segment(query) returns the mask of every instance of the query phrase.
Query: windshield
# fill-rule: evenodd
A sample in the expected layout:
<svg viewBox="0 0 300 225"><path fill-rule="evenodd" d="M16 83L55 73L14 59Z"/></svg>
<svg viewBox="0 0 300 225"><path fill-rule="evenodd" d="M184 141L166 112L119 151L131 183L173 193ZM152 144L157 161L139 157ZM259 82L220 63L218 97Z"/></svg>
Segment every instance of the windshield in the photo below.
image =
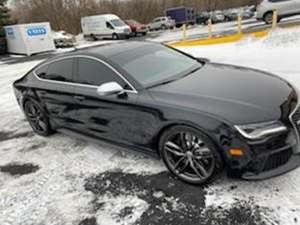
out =
<svg viewBox="0 0 300 225"><path fill-rule="evenodd" d="M160 45L149 45L142 48L137 48L133 50L124 52L113 57L111 59L117 64L121 67L137 81L145 87L149 87L157 85L177 79L202 66L200 63L194 59L189 57L170 48Z"/></svg>
<svg viewBox="0 0 300 225"><path fill-rule="evenodd" d="M115 20L111 20L110 23L115 27L117 27L126 26L126 25L122 20L118 19L113 19Z"/></svg>

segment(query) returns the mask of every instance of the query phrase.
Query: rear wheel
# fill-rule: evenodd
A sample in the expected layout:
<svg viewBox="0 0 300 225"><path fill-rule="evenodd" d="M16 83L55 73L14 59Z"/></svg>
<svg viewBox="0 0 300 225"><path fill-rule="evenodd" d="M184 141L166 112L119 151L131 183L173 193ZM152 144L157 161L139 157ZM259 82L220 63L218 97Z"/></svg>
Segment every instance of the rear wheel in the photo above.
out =
<svg viewBox="0 0 300 225"><path fill-rule="evenodd" d="M222 167L222 160L213 142L203 133L196 129L185 126L177 126L170 129L164 133L160 140L159 147L160 153L165 164L172 174L183 181L192 184L203 184L211 180L219 172Z"/></svg>
<svg viewBox="0 0 300 225"><path fill-rule="evenodd" d="M163 24L161 26L161 30L166 30L167 28L167 26Z"/></svg>
<svg viewBox="0 0 300 225"><path fill-rule="evenodd" d="M42 108L37 102L30 100L29 100L25 102L24 107L24 111L27 119L34 132L42 136L48 136L52 134L54 132L53 131L50 126L49 120L46 114Z"/></svg>

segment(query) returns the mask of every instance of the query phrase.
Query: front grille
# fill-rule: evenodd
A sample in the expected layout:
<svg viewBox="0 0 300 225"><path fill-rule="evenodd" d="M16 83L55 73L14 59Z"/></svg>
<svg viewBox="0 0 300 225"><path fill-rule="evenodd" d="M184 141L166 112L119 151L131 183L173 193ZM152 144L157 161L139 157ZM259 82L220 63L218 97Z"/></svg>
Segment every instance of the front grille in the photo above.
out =
<svg viewBox="0 0 300 225"><path fill-rule="evenodd" d="M279 167L287 163L292 155L293 154L292 149L287 149L289 150L286 150L269 155L265 163L263 171L268 171Z"/></svg>
<svg viewBox="0 0 300 225"><path fill-rule="evenodd" d="M254 150L258 153L265 153L266 151L270 151L279 149L284 147L288 144L286 144L286 140L288 135L288 133L284 133L286 134L283 134L270 138L268 141L261 144L257 144L253 145L253 150Z"/></svg>
<svg viewBox="0 0 300 225"><path fill-rule="evenodd" d="M124 33L126 33L126 34L130 33L130 29L126 28L125 30L124 28Z"/></svg>

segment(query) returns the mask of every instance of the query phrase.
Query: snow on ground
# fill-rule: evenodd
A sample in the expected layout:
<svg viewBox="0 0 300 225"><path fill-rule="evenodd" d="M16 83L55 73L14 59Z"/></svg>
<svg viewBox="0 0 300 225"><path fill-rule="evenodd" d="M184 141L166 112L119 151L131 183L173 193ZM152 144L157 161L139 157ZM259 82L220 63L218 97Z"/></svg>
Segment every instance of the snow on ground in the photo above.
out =
<svg viewBox="0 0 300 225"><path fill-rule="evenodd" d="M97 145L60 134L45 138L34 135L16 103L11 85L13 81L37 64L39 60L20 63L10 61L0 62L0 182L0 225L62 225L91 225L170 224L204 224L239 225L278 224L289 225L300 224L300 168L280 177L258 182L251 182L229 179L224 176L207 187L194 187L173 179L160 161L132 152L128 152L108 144ZM294 29L287 32L279 30L264 39L259 40L249 39L233 44L186 48L180 48L196 56L207 57L215 62L228 63L253 67L275 73L289 80L300 88L300 40L300 29Z"/></svg>

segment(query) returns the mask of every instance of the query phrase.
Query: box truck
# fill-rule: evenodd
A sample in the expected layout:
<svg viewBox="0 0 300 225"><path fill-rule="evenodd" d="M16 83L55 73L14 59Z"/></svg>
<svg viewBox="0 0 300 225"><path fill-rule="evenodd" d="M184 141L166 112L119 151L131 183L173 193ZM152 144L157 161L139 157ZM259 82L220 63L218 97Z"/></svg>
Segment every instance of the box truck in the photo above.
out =
<svg viewBox="0 0 300 225"><path fill-rule="evenodd" d="M178 27L184 24L190 24L192 25L196 23L196 17L195 10L192 8L181 6L180 7L170 8L165 11L165 13L167 17L171 17L174 21L175 19L176 26Z"/></svg>
<svg viewBox="0 0 300 225"><path fill-rule="evenodd" d="M83 33L85 38L87 38L95 40L103 38L107 38L120 39L127 38L131 35L131 30L129 26L117 16L112 14L106 14L102 15L99 15L84 17L81 20L81 25Z"/></svg>
<svg viewBox="0 0 300 225"><path fill-rule="evenodd" d="M24 54L29 56L33 54L49 51L55 50L55 47L51 32L50 24L47 22L43 23L22 24L6 26L4 27L7 43L8 52L16 54Z"/></svg>

